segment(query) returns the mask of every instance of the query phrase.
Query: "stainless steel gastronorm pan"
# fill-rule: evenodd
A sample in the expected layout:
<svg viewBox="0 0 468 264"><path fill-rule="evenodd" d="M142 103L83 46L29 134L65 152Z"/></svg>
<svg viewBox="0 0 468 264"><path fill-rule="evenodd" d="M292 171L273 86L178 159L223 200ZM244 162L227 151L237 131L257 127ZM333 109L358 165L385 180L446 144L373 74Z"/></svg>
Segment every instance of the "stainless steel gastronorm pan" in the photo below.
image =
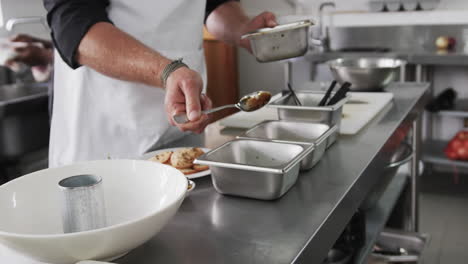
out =
<svg viewBox="0 0 468 264"><path fill-rule="evenodd" d="M276 108L278 112L278 116L280 120L291 120L305 122L318 123L325 124L331 127L336 125L339 130L339 128L341 123L343 107L350 97L349 95L333 105L320 107L316 105L318 104L325 94L325 92L315 91L308 91L300 90L295 92L302 105L303 106L297 106L289 93L287 93L268 104L267 107ZM337 132L329 139L328 146L337 140Z"/></svg>
<svg viewBox="0 0 468 264"><path fill-rule="evenodd" d="M253 54L259 62L268 62L286 59L301 56L307 52L309 43L309 28L313 23L309 20L305 20L292 23L280 25L273 28L263 28L242 36L242 39L248 39L250 42Z"/></svg>
<svg viewBox="0 0 468 264"><path fill-rule="evenodd" d="M211 170L213 183L215 188L219 193L246 197L265 200L271 200L279 198L283 195L293 186L297 179L301 162L303 158L311 152L313 147L305 148L299 145L274 142L242 139L237 139L229 142L203 155L194 162L200 164L209 165Z"/></svg>
<svg viewBox="0 0 468 264"><path fill-rule="evenodd" d="M325 153L328 143L328 139L337 133L337 127L335 126L331 127L324 124L301 122L282 120L276 120L272 121L265 121L257 125L237 138L261 140L269 140L275 142L297 144L307 148L313 145L314 149L302 160L300 170L306 170L310 169L318 163Z"/></svg>

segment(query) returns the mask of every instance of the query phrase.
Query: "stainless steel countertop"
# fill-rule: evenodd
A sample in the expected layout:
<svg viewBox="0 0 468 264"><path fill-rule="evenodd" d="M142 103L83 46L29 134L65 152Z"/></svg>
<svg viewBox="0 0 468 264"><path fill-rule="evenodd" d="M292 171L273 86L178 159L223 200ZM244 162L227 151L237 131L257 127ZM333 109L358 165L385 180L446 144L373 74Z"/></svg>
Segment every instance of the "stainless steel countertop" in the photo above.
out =
<svg viewBox="0 0 468 264"><path fill-rule="evenodd" d="M428 99L428 84L398 84L387 90L395 93L394 102L389 111L378 116L358 134L353 136L343 136L329 149L320 163L310 171L302 173L296 185L281 199L274 201L262 201L224 196L215 191L209 177L196 179L197 188L186 198L177 214L163 230L149 242L134 250L117 262L121 264L194 263L320 263L376 181L383 167L388 161L384 150L392 147L388 139L397 138L402 141L400 127L410 127L412 121ZM214 147L230 139L242 131L223 129L216 123L209 126L205 136L205 146ZM188 145L198 145L200 137L195 137L176 142L175 146Z"/></svg>
<svg viewBox="0 0 468 264"><path fill-rule="evenodd" d="M31 84L18 84L4 85L0 85L0 105L17 103L25 100L29 100L33 98L42 97L48 97L48 83L33 83Z"/></svg>
<svg viewBox="0 0 468 264"><path fill-rule="evenodd" d="M0 118L9 115L15 115L24 113L29 112L36 112L40 109L46 112L48 103L49 92L47 83L32 83L28 84L20 84L0 85Z"/></svg>
<svg viewBox="0 0 468 264"><path fill-rule="evenodd" d="M353 52L338 52L316 53L309 53L304 56L305 59L310 61L319 63L338 58L343 57L357 57L370 56L399 58L404 60L411 64L432 65L460 66L468 66L468 54L464 53L446 53L446 54L434 52L423 52L401 51L395 51L397 52L375 53L371 53L365 52L361 53Z"/></svg>

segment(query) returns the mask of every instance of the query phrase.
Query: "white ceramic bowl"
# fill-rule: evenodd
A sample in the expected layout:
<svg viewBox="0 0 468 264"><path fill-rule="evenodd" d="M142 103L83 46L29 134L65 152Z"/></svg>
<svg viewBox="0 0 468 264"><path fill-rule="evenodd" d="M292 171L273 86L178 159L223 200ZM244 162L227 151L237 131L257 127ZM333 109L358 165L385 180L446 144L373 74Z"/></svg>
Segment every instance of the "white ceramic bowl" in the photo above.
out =
<svg viewBox="0 0 468 264"><path fill-rule="evenodd" d="M44 170L26 175L8 183L0 186L0 243L9 248L21 254L41 262L63 264L74 263L81 260L110 260L122 255L147 241L160 231L165 224L174 216L185 196L187 189L187 180L181 172L169 166L147 161L117 160L109 160L80 163L64 167ZM90 231L76 233L64 234L62 230L62 222L60 206L60 190L57 183L62 179L77 174L94 174L102 177L108 227Z"/></svg>

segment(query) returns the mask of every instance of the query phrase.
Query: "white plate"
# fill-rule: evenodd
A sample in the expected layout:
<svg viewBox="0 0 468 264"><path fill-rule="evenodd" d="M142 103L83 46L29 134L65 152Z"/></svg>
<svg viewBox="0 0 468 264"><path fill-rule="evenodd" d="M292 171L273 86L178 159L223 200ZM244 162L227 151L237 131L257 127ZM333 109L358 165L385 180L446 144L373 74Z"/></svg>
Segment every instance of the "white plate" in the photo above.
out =
<svg viewBox="0 0 468 264"><path fill-rule="evenodd" d="M147 160L151 158L160 153L171 151L175 151L180 149L189 148L191 147L180 147L178 148L170 148L158 150L144 154L142 157L142 159ZM207 170L205 171L204 171L188 175L186 175L188 179L194 179L210 175L211 174L211 170ZM206 148L200 148L206 153L210 151L210 149Z"/></svg>

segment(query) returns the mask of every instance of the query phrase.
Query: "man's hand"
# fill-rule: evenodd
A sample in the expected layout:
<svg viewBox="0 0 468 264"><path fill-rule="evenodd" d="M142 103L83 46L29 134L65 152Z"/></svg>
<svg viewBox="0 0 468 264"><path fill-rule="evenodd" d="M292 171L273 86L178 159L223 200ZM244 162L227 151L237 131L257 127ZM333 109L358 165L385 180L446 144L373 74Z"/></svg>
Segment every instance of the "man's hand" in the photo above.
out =
<svg viewBox="0 0 468 264"><path fill-rule="evenodd" d="M275 15L270 12L264 12L251 20L245 13L241 5L238 1L228 1L216 8L208 17L206 21L206 26L209 32L217 38L217 39L233 45L241 46L251 52L250 44L248 40L241 40L241 36L245 34L261 28L272 27L277 26Z"/></svg>
<svg viewBox="0 0 468 264"><path fill-rule="evenodd" d="M7 66L13 66L17 63L23 63L27 65L32 67L39 66L46 66L52 63L53 59L53 54L52 45L50 41L40 39L27 35L17 35L11 39L11 42L16 43L21 43L25 45L23 45L15 47L14 50L17 54L16 56L8 60L6 63Z"/></svg>
<svg viewBox="0 0 468 264"><path fill-rule="evenodd" d="M18 54L5 62L6 66L11 66L17 63L23 63L31 67L40 66L46 66L52 63L53 55L52 51L33 44L28 43L24 46L20 47L14 47L14 51Z"/></svg>
<svg viewBox="0 0 468 264"><path fill-rule="evenodd" d="M15 42L34 43L38 43L42 44L44 48L48 49L52 49L53 47L52 42L48 40L38 38L25 34L18 34L10 39L11 42Z"/></svg>
<svg viewBox="0 0 468 264"><path fill-rule="evenodd" d="M81 41L76 55L76 59L79 64L87 66L107 76L133 82L143 83L155 87L164 87L160 78L154 76L161 76L164 69L171 61L156 51L148 47L130 35L111 24L106 22L99 22L92 26ZM165 109L169 122L184 131L190 131L201 133L208 123L208 116L200 114L201 110L211 108L211 102L206 96L202 96L203 81L198 73L185 67L182 67L171 73L166 81L166 85ZM173 115L183 112L189 112L190 122L181 125L174 122Z"/></svg>
<svg viewBox="0 0 468 264"><path fill-rule="evenodd" d="M192 131L196 133L202 133L204 129L209 123L209 116L200 113L203 110L211 109L212 105L211 101L207 96L202 94L203 84L203 80L197 72L183 66L172 73L167 80L166 87L166 92L165 105L166 113L171 124L176 126L183 131ZM173 116L180 113L186 113L189 120L189 122L185 124L178 124L173 121Z"/></svg>
<svg viewBox="0 0 468 264"><path fill-rule="evenodd" d="M240 46L246 49L250 52L252 53L250 42L249 40L245 39L241 40L240 37L245 34L262 28L273 27L277 26L276 18L274 14L270 12L264 12L262 13L246 23L242 28L240 33L241 33L239 37L239 46Z"/></svg>

